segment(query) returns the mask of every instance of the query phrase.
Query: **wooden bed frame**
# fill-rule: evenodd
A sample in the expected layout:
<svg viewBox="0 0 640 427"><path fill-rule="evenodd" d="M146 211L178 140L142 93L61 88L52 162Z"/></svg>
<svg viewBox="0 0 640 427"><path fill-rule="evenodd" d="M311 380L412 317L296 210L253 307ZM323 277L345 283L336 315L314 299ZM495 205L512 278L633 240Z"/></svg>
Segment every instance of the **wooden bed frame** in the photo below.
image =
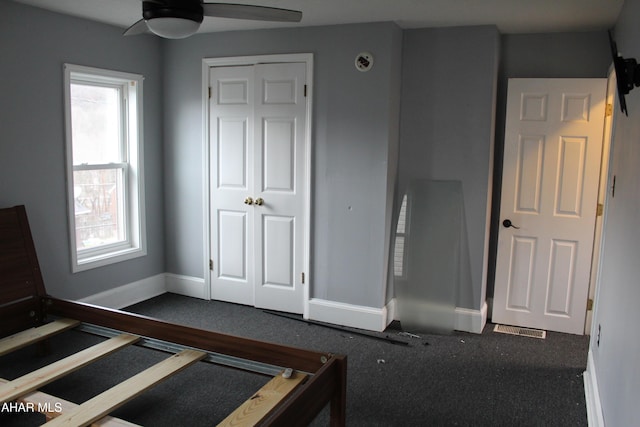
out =
<svg viewBox="0 0 640 427"><path fill-rule="evenodd" d="M24 206L0 209L0 358L9 352L45 340L52 335L73 329L108 337L103 342L12 381L0 380L0 404L22 405L45 413L49 425L105 425L120 426L133 424L106 415L169 376L199 361L205 361L274 377L270 381L228 416L220 425L248 426L253 425L287 426L308 425L326 405L330 404L330 425L344 427L346 419L346 356L311 351L243 338L175 324L147 317L52 297L46 293ZM87 401L78 405L38 392L38 388L130 344L162 350L173 355L163 361Z"/></svg>

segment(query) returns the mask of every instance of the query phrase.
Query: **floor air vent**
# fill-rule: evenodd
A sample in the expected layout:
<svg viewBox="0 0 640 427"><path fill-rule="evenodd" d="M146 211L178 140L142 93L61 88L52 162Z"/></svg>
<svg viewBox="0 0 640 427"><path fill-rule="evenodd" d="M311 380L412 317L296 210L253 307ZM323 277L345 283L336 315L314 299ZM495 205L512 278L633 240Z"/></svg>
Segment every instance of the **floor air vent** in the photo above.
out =
<svg viewBox="0 0 640 427"><path fill-rule="evenodd" d="M510 326L506 325L501 325L497 324L494 328L494 332L515 335L537 338L544 339L546 338L546 331L519 327Z"/></svg>

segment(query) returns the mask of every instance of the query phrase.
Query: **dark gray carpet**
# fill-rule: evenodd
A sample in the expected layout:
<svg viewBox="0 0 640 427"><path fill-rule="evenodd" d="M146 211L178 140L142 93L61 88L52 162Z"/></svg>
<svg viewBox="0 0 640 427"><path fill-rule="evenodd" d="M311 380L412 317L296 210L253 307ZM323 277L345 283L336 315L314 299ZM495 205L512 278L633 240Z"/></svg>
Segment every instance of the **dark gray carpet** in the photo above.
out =
<svg viewBox="0 0 640 427"><path fill-rule="evenodd" d="M275 316L253 308L167 294L130 307L130 311L192 326L299 347L348 355L348 426L587 426L582 372L586 369L588 338L549 332L545 340L493 333L489 324L483 334L422 335L420 339L397 336L398 330L391 328L377 336L390 336L408 342L410 346L400 346L349 333ZM189 426L214 425L265 383L268 378L200 362L121 408L114 415L146 426ZM165 357L162 353L132 346L47 386L42 391L76 402L83 401ZM38 355L34 348L28 348L0 358L0 376L10 379L92 344L101 339L72 331L52 340L53 353L45 357ZM42 417L0 413L0 426L40 425ZM327 411L319 416L314 425L327 425Z"/></svg>

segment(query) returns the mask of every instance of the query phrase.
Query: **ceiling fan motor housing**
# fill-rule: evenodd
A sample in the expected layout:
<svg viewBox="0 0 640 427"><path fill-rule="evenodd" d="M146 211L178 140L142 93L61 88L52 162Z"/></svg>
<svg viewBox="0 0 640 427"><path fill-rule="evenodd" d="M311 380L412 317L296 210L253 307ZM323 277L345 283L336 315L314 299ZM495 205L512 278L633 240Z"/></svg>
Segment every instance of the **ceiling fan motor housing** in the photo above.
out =
<svg viewBox="0 0 640 427"><path fill-rule="evenodd" d="M201 1L169 0L163 1L143 1L143 20L149 20L157 18L180 18L190 20L201 24L204 15Z"/></svg>

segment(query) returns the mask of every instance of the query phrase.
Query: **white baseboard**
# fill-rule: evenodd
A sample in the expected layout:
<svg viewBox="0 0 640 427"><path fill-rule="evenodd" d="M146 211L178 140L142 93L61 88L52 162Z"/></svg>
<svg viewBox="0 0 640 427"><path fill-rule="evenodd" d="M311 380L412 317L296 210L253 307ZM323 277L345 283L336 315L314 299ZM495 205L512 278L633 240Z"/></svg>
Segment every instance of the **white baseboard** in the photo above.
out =
<svg viewBox="0 0 640 427"><path fill-rule="evenodd" d="M456 307L455 311L454 330L481 334L487 322L488 310L488 303L485 302L480 310L469 309L465 308ZM401 320L400 316L396 309L395 299L393 299L394 304L393 307L393 312L394 316L393 319L397 320Z"/></svg>
<svg viewBox="0 0 640 427"><path fill-rule="evenodd" d="M487 321L488 306L485 301L480 310L478 310L456 307L455 312L455 330L481 334Z"/></svg>
<svg viewBox="0 0 640 427"><path fill-rule="evenodd" d="M388 316L388 307L379 308L375 308L312 298L309 302L309 311L308 316L309 320L324 322L338 325L380 332L383 331L393 318Z"/></svg>
<svg viewBox="0 0 640 427"><path fill-rule="evenodd" d="M387 312L387 318L385 322L387 326L393 321L398 319L398 304L396 298L393 298L388 302L386 306Z"/></svg>
<svg viewBox="0 0 640 427"><path fill-rule="evenodd" d="M595 368L592 351L589 348L587 364L587 369L583 375L588 425L591 427L604 427L605 425L599 394Z"/></svg>
<svg viewBox="0 0 640 427"><path fill-rule="evenodd" d="M114 288L107 291L96 294L80 299L79 301L109 308L120 309L146 300L168 292L196 298L205 299L205 286L204 279L167 273L164 273Z"/></svg>
<svg viewBox="0 0 640 427"><path fill-rule="evenodd" d="M104 307L116 309L121 309L130 305L138 303L162 294L166 292L165 275L161 274L150 277L124 285L96 294L80 299L79 301Z"/></svg>
<svg viewBox="0 0 640 427"><path fill-rule="evenodd" d="M312 298L309 302L309 319L328 323L351 327L380 332L384 330L392 320L396 319L397 302L393 298L384 308L373 308ZM487 306L485 302L480 310L473 310L459 307L455 309L455 330L480 334L486 324L487 318Z"/></svg>
<svg viewBox="0 0 640 427"><path fill-rule="evenodd" d="M167 273L163 273L84 298L79 301L106 307L119 309L129 306L168 292L201 299L207 299L204 279ZM313 298L308 303L309 310L305 317L311 320L368 330L382 332L397 316L397 302L393 298L385 307L375 308ZM479 310L474 310L463 308L456 308L455 330L476 333L481 333L486 323L487 315L487 303Z"/></svg>
<svg viewBox="0 0 640 427"><path fill-rule="evenodd" d="M207 299L207 294L205 288L205 282L203 278L199 278L168 273L165 274L166 287L166 291L186 296L202 299Z"/></svg>

